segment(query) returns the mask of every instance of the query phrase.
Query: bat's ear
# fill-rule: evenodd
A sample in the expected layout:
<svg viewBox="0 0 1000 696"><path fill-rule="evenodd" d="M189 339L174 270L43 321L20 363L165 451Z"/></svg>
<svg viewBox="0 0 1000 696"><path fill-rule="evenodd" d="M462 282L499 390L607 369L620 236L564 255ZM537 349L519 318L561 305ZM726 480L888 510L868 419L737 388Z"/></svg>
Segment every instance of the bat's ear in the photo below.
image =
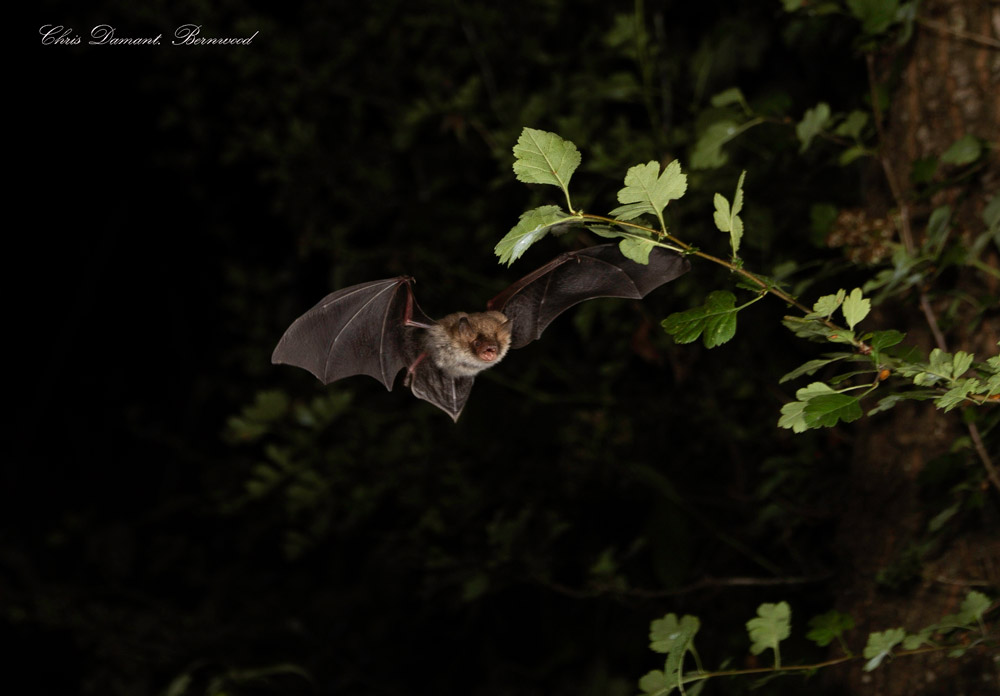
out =
<svg viewBox="0 0 1000 696"><path fill-rule="evenodd" d="M477 333L472 327L467 317L463 316L457 321L456 330L459 336L466 340L471 341L476 337Z"/></svg>

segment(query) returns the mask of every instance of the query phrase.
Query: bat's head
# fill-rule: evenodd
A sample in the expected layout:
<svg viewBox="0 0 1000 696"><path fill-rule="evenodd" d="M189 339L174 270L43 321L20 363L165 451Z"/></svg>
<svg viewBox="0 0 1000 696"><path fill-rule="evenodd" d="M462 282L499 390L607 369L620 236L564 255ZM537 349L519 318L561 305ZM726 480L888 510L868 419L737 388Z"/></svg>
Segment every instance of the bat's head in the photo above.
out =
<svg viewBox="0 0 1000 696"><path fill-rule="evenodd" d="M461 312L449 315L439 321L439 326L429 331L428 348L438 366L450 375L458 377L471 377L500 361L506 354L510 346L512 325L504 314L496 311L479 313L467 313Z"/></svg>

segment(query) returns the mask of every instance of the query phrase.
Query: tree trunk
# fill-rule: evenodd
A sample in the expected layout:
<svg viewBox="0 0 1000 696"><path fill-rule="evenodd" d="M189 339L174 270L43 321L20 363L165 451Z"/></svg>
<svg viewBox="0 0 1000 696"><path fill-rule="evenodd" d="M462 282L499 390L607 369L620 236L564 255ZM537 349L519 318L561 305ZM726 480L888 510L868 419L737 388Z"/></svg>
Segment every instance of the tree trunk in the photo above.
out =
<svg viewBox="0 0 1000 696"><path fill-rule="evenodd" d="M968 591L976 589L996 597L1000 574L1000 548L997 489L984 484L985 507L969 529L928 547L928 523L935 512L921 498L918 477L932 459L949 451L957 438L970 436L957 410L946 414L925 402L906 404L867 421L858 429L850 485L836 545L845 568L837 607L856 618L855 645L871 632L901 627L912 633L956 611ZM988 197L1000 190L1000 171L996 149L970 186L944 188L927 204L911 204L911 167L922 158L939 157L952 143L968 133L995 145L1000 127L1000 50L988 44L1000 37L1000 3L977 0L934 0L922 4L915 36L902 53L871 60L872 79L884 85L898 72L882 133L884 174L891 179L891 196L903 222L898 227L903 244L919 246L930 210L940 205L951 205L957 224L952 233L970 239L983 232L982 212ZM940 652L900 659L867 674L859 664L830 676L845 693L910 696L998 693L998 662L979 648L956 660ZM928 351L933 347L974 352L980 358L997 353L998 327L982 324L973 332L963 332L960 320L948 336L927 317L940 314L945 305L933 302L934 288L926 288L925 310L882 316L886 327L909 327L907 338ZM874 201L868 213L874 219L885 215L884 199L880 210ZM984 282L981 277L957 280L963 283ZM995 249L987 262L998 267ZM980 459L970 459L970 466L982 466ZM921 304L921 298L913 296L910 306Z"/></svg>

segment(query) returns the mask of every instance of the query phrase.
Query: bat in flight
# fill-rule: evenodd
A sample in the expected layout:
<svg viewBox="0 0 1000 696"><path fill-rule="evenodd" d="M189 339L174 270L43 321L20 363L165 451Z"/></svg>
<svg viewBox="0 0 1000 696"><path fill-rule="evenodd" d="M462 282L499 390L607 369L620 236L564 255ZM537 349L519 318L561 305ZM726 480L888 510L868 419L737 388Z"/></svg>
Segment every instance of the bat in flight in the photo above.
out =
<svg viewBox="0 0 1000 696"><path fill-rule="evenodd" d="M677 253L655 247L646 266L623 257L615 244L605 244L562 254L507 288L488 303L486 312L456 312L436 321L423 314L413 295L413 278L405 276L359 284L333 292L291 324L272 353L272 362L305 368L325 384L360 373L375 377L391 391L399 371L406 369L404 384L417 397L439 407L456 421L468 399L476 374L500 362L511 348L520 348L538 338L556 316L584 300L600 297L642 298L655 289L688 271L690 263Z"/></svg>

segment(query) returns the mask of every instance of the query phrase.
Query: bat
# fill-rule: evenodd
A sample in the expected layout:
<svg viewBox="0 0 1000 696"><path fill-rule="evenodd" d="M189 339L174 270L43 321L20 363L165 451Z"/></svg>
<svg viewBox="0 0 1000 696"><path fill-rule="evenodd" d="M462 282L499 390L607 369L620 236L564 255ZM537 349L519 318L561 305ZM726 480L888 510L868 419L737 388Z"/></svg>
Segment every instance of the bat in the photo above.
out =
<svg viewBox="0 0 1000 696"><path fill-rule="evenodd" d="M623 257L615 244L605 244L563 254L508 287L488 303L486 312L455 312L435 321L422 312L413 294L414 278L403 276L364 283L335 291L294 321L284 333L272 354L272 363L303 367L325 384L360 373L376 378L391 391L398 374L405 369L404 385L418 398L437 406L457 421L468 399L476 374L499 363L510 349L518 349L537 339L558 314L583 301L599 297L642 298L656 288L686 273L691 265L682 255L654 246L646 266Z"/></svg>

